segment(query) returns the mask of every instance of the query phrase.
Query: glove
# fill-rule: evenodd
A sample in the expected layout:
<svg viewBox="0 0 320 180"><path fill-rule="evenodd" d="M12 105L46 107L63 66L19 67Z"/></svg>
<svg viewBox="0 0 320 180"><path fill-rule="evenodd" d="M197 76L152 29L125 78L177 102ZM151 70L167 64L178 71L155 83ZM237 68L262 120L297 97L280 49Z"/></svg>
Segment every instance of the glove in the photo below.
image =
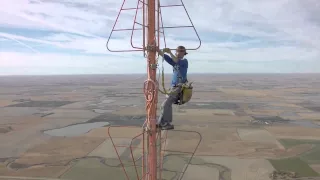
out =
<svg viewBox="0 0 320 180"><path fill-rule="evenodd" d="M163 52L170 53L171 52L170 48L165 48L164 47Z"/></svg>

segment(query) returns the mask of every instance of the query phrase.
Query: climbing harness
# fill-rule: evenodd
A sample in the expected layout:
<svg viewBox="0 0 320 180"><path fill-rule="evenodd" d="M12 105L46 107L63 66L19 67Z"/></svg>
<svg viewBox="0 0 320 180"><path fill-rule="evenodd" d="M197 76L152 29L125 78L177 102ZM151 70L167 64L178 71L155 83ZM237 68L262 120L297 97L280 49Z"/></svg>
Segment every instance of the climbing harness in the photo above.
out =
<svg viewBox="0 0 320 180"><path fill-rule="evenodd" d="M181 105L186 103L190 101L192 97L193 89L192 82L190 83L186 82L188 83L185 83L181 85L182 87L180 94L176 103L175 104Z"/></svg>
<svg viewBox="0 0 320 180"><path fill-rule="evenodd" d="M162 89L161 91L159 87L159 91L163 94L167 95L168 96L177 93L178 98L174 104L179 105L185 104L186 103L190 101L192 97L193 89L192 82L189 83L188 81L184 83L180 83L176 86L181 88L179 92L172 92L170 88L168 91L165 87L164 76L164 57L162 57L162 63L161 82L163 91ZM178 70L178 79L182 79L180 71L175 67L173 67L177 72ZM158 82L160 78L160 68L159 70L159 73ZM158 57L157 59L157 64L158 62Z"/></svg>

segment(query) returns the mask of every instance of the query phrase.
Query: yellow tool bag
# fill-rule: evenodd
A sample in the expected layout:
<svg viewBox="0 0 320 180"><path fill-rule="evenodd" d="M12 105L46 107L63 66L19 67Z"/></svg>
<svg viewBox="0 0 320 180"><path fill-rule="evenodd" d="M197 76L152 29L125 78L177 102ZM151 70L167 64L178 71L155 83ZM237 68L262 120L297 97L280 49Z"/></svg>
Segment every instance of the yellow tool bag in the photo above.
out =
<svg viewBox="0 0 320 180"><path fill-rule="evenodd" d="M193 89L192 83L185 83L181 85L181 90L179 94L178 95L177 101L173 104L181 105L186 103L190 101L192 97Z"/></svg>

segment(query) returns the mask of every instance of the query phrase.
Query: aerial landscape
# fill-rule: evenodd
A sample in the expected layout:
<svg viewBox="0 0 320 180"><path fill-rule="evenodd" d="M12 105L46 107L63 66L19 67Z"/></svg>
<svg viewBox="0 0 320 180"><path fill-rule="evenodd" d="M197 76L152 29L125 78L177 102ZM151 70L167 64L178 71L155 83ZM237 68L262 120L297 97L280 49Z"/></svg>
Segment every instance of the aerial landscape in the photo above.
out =
<svg viewBox="0 0 320 180"><path fill-rule="evenodd" d="M162 132L163 153L162 168L162 179L170 180L179 179L190 159L190 163L182 179L217 180L245 180L290 179L318 179L320 171L320 119L319 74L191 74L190 77L195 83L196 88L192 100L188 103L174 108L174 118L175 130ZM79 180L126 179L108 133L109 126L124 126L110 128L110 135L115 144L128 146L134 137L142 132L142 125L145 120L145 101L142 89L142 83L146 75L77 75L73 76L0 76L1 91L0 96L1 113L0 128L0 179L64 179ZM130 178L137 179L130 151L124 146L117 149ZM134 149L132 153L136 161L142 154L141 149ZM137 146L142 146L142 140L138 138L132 141ZM160 95L158 107L165 97ZM138 167L138 175L142 171ZM191 155L196 151L192 160Z"/></svg>
<svg viewBox="0 0 320 180"><path fill-rule="evenodd" d="M1 0L0 5L0 180L320 180L320 13L319 0L157 0Z"/></svg>

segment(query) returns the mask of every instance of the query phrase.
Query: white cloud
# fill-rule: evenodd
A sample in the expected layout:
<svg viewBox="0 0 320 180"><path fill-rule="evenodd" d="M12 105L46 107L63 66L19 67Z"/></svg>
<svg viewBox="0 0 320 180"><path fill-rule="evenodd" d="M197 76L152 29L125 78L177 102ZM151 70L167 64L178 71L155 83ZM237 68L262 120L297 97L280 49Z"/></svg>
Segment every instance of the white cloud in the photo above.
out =
<svg viewBox="0 0 320 180"><path fill-rule="evenodd" d="M191 68L191 72L200 72L204 70L203 65L205 65L208 71L216 72L216 68L207 68L213 66L211 62L227 61L231 63L236 61L234 72L238 66L240 71L245 71L245 67L240 66L238 61L248 65L248 70L251 62L287 62L290 70L290 62L315 62L320 56L320 13L319 1L314 0L245 0L241 1L233 0L185 0L184 3L193 22L200 35L202 42L201 48L196 51L190 51L188 57L195 68ZM78 62L85 62L81 68L87 66L93 69L104 67L104 71L115 72L126 70L134 72L138 71L145 73L145 69L139 67L145 64L145 59L132 55L142 55L142 53L112 53L106 50L107 39L122 1L100 0L11 0L11 1L0 1L0 48L3 48L0 61L12 63L10 67L20 66L39 67L56 65L62 67ZM166 43L173 48L180 44L190 48L198 47L198 43L194 35L191 28L186 28L177 30L166 29ZM162 8L164 26L185 25L190 25L182 7L173 7L171 8ZM115 32L111 44L111 49L131 49L130 39L131 33L127 32ZM134 9L121 14L117 28L132 28ZM31 30L50 30L52 33L33 36L32 34L3 31L1 28L27 28ZM22 46L37 54L23 54L7 47L3 43L9 39L17 42ZM142 31L135 31L134 45L141 46L141 39ZM161 0L162 5L179 4L181 0ZM135 7L137 1L127 0L129 4L124 7ZM55 48L56 54L43 52L49 48ZM117 69L124 64L129 67ZM80 51L76 56L73 51ZM70 55L65 53L70 50ZM136 18L141 19L141 15ZM6 66L1 63L1 67Z"/></svg>
<svg viewBox="0 0 320 180"><path fill-rule="evenodd" d="M44 72L54 70L54 73L59 72L62 68L62 70L67 69L68 71L62 73L65 74L72 74L74 70L83 69L85 73L95 74L99 74L106 73L104 74L125 73L139 73L143 72L146 68L145 61L141 59L135 59L122 57L118 58L94 57L79 55L74 56L70 55L64 55L51 53L44 53L38 54L26 53L4 52L0 52L0 60L1 66L4 72L0 71L0 75L6 75L10 73L5 73L5 69L16 69L16 73L21 74L26 72L21 73L18 69L29 69L29 72L37 72L39 71ZM95 60L89 60L93 58Z"/></svg>

